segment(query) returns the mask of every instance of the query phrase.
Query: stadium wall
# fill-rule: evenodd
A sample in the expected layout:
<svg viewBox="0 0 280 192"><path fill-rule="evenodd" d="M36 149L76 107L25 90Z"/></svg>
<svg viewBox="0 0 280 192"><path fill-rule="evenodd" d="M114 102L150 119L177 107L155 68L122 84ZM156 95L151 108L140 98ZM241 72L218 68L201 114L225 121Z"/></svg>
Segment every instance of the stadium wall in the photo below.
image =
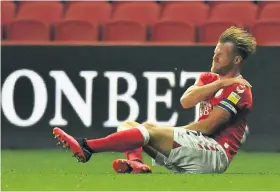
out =
<svg viewBox="0 0 280 192"><path fill-rule="evenodd" d="M196 120L198 109L183 110L180 106L179 98L186 88L193 84L200 73L209 70L213 53L213 46L76 46L2 45L2 73L1 77L2 95L1 133L2 148L16 149L39 148L55 148L55 142L52 135L52 128L56 126L62 127L71 134L82 137L93 138L104 136L115 131L119 122L126 119L136 120L140 122L147 121L157 121L164 125L180 126ZM256 55L249 59L244 66L243 76L250 81L253 86L254 107L249 119L248 125L250 134L242 149L249 151L280 151L280 124L278 119L280 114L280 95L278 75L280 70L280 47L259 47Z"/></svg>

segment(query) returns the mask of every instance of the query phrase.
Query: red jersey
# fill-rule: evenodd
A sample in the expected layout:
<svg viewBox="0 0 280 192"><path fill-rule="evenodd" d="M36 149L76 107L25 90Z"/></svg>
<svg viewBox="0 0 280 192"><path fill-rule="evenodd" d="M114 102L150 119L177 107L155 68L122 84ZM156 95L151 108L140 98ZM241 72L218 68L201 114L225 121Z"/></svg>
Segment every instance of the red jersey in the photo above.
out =
<svg viewBox="0 0 280 192"><path fill-rule="evenodd" d="M207 100L200 103L200 112L198 121L207 118L209 114L215 106L219 107L231 113L232 114L229 122L216 129L216 131L210 136L218 142L224 149L228 157L229 161L231 161L235 154L236 154L242 143L242 139L246 133L245 131L247 124L247 114L251 111L252 107L252 96L251 89L242 85L238 84L234 84L227 87L225 87L217 91L214 95L210 96ZM208 84L215 81L219 80L219 74L209 73L203 73L195 84L195 85L200 86Z"/></svg>

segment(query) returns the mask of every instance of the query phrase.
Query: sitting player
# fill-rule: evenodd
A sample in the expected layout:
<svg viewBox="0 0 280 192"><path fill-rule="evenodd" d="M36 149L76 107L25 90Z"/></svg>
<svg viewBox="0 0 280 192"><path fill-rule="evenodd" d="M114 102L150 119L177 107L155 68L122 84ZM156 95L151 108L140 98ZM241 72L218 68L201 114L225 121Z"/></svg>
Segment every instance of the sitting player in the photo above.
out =
<svg viewBox="0 0 280 192"><path fill-rule="evenodd" d="M182 107L186 109L193 107L197 104L200 104L200 117L198 121L182 127L169 127L161 126L151 123L147 123L139 124L135 122L127 121L123 123L118 127L118 131L104 138L91 140L75 138L58 128L54 128L53 132L56 138L66 146L70 148L79 161L83 162L87 162L94 153L107 152L125 152L128 159L121 159L113 161L113 167L117 173L147 173L151 172L151 168L144 164L141 154L143 149L159 164L164 166L173 172L178 173L223 173L228 167L241 145L245 132L247 120L247 116L252 107L252 99L251 86L240 74L245 59L256 51L256 40L249 33L240 28L232 27L222 33L215 49L212 63L211 72L203 73L195 84L186 90L181 99Z"/></svg>

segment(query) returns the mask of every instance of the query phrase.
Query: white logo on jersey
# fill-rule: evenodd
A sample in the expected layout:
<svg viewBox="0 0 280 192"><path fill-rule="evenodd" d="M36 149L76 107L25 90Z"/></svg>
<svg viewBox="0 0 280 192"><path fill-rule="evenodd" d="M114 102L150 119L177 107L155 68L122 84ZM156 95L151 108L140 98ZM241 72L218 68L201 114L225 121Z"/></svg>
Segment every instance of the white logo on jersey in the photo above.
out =
<svg viewBox="0 0 280 192"><path fill-rule="evenodd" d="M222 95L223 89L221 89L215 94L215 98L217 98L221 96Z"/></svg>
<svg viewBox="0 0 280 192"><path fill-rule="evenodd" d="M224 147L227 148L229 147L228 143L224 143Z"/></svg>
<svg viewBox="0 0 280 192"><path fill-rule="evenodd" d="M240 87L238 86L237 85L236 90L238 93L242 93L246 90L243 89L246 88L242 86L240 90Z"/></svg>

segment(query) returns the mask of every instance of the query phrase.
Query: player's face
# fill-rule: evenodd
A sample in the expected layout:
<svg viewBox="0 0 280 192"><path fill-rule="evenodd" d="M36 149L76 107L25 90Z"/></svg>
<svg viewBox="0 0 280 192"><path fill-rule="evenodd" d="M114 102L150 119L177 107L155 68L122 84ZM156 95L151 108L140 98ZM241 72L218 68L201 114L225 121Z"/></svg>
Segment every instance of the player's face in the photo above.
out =
<svg viewBox="0 0 280 192"><path fill-rule="evenodd" d="M233 57L234 59L233 44L229 43L218 43L214 51L214 54L212 63L211 72L216 73L221 75L225 75L226 74L234 68Z"/></svg>

